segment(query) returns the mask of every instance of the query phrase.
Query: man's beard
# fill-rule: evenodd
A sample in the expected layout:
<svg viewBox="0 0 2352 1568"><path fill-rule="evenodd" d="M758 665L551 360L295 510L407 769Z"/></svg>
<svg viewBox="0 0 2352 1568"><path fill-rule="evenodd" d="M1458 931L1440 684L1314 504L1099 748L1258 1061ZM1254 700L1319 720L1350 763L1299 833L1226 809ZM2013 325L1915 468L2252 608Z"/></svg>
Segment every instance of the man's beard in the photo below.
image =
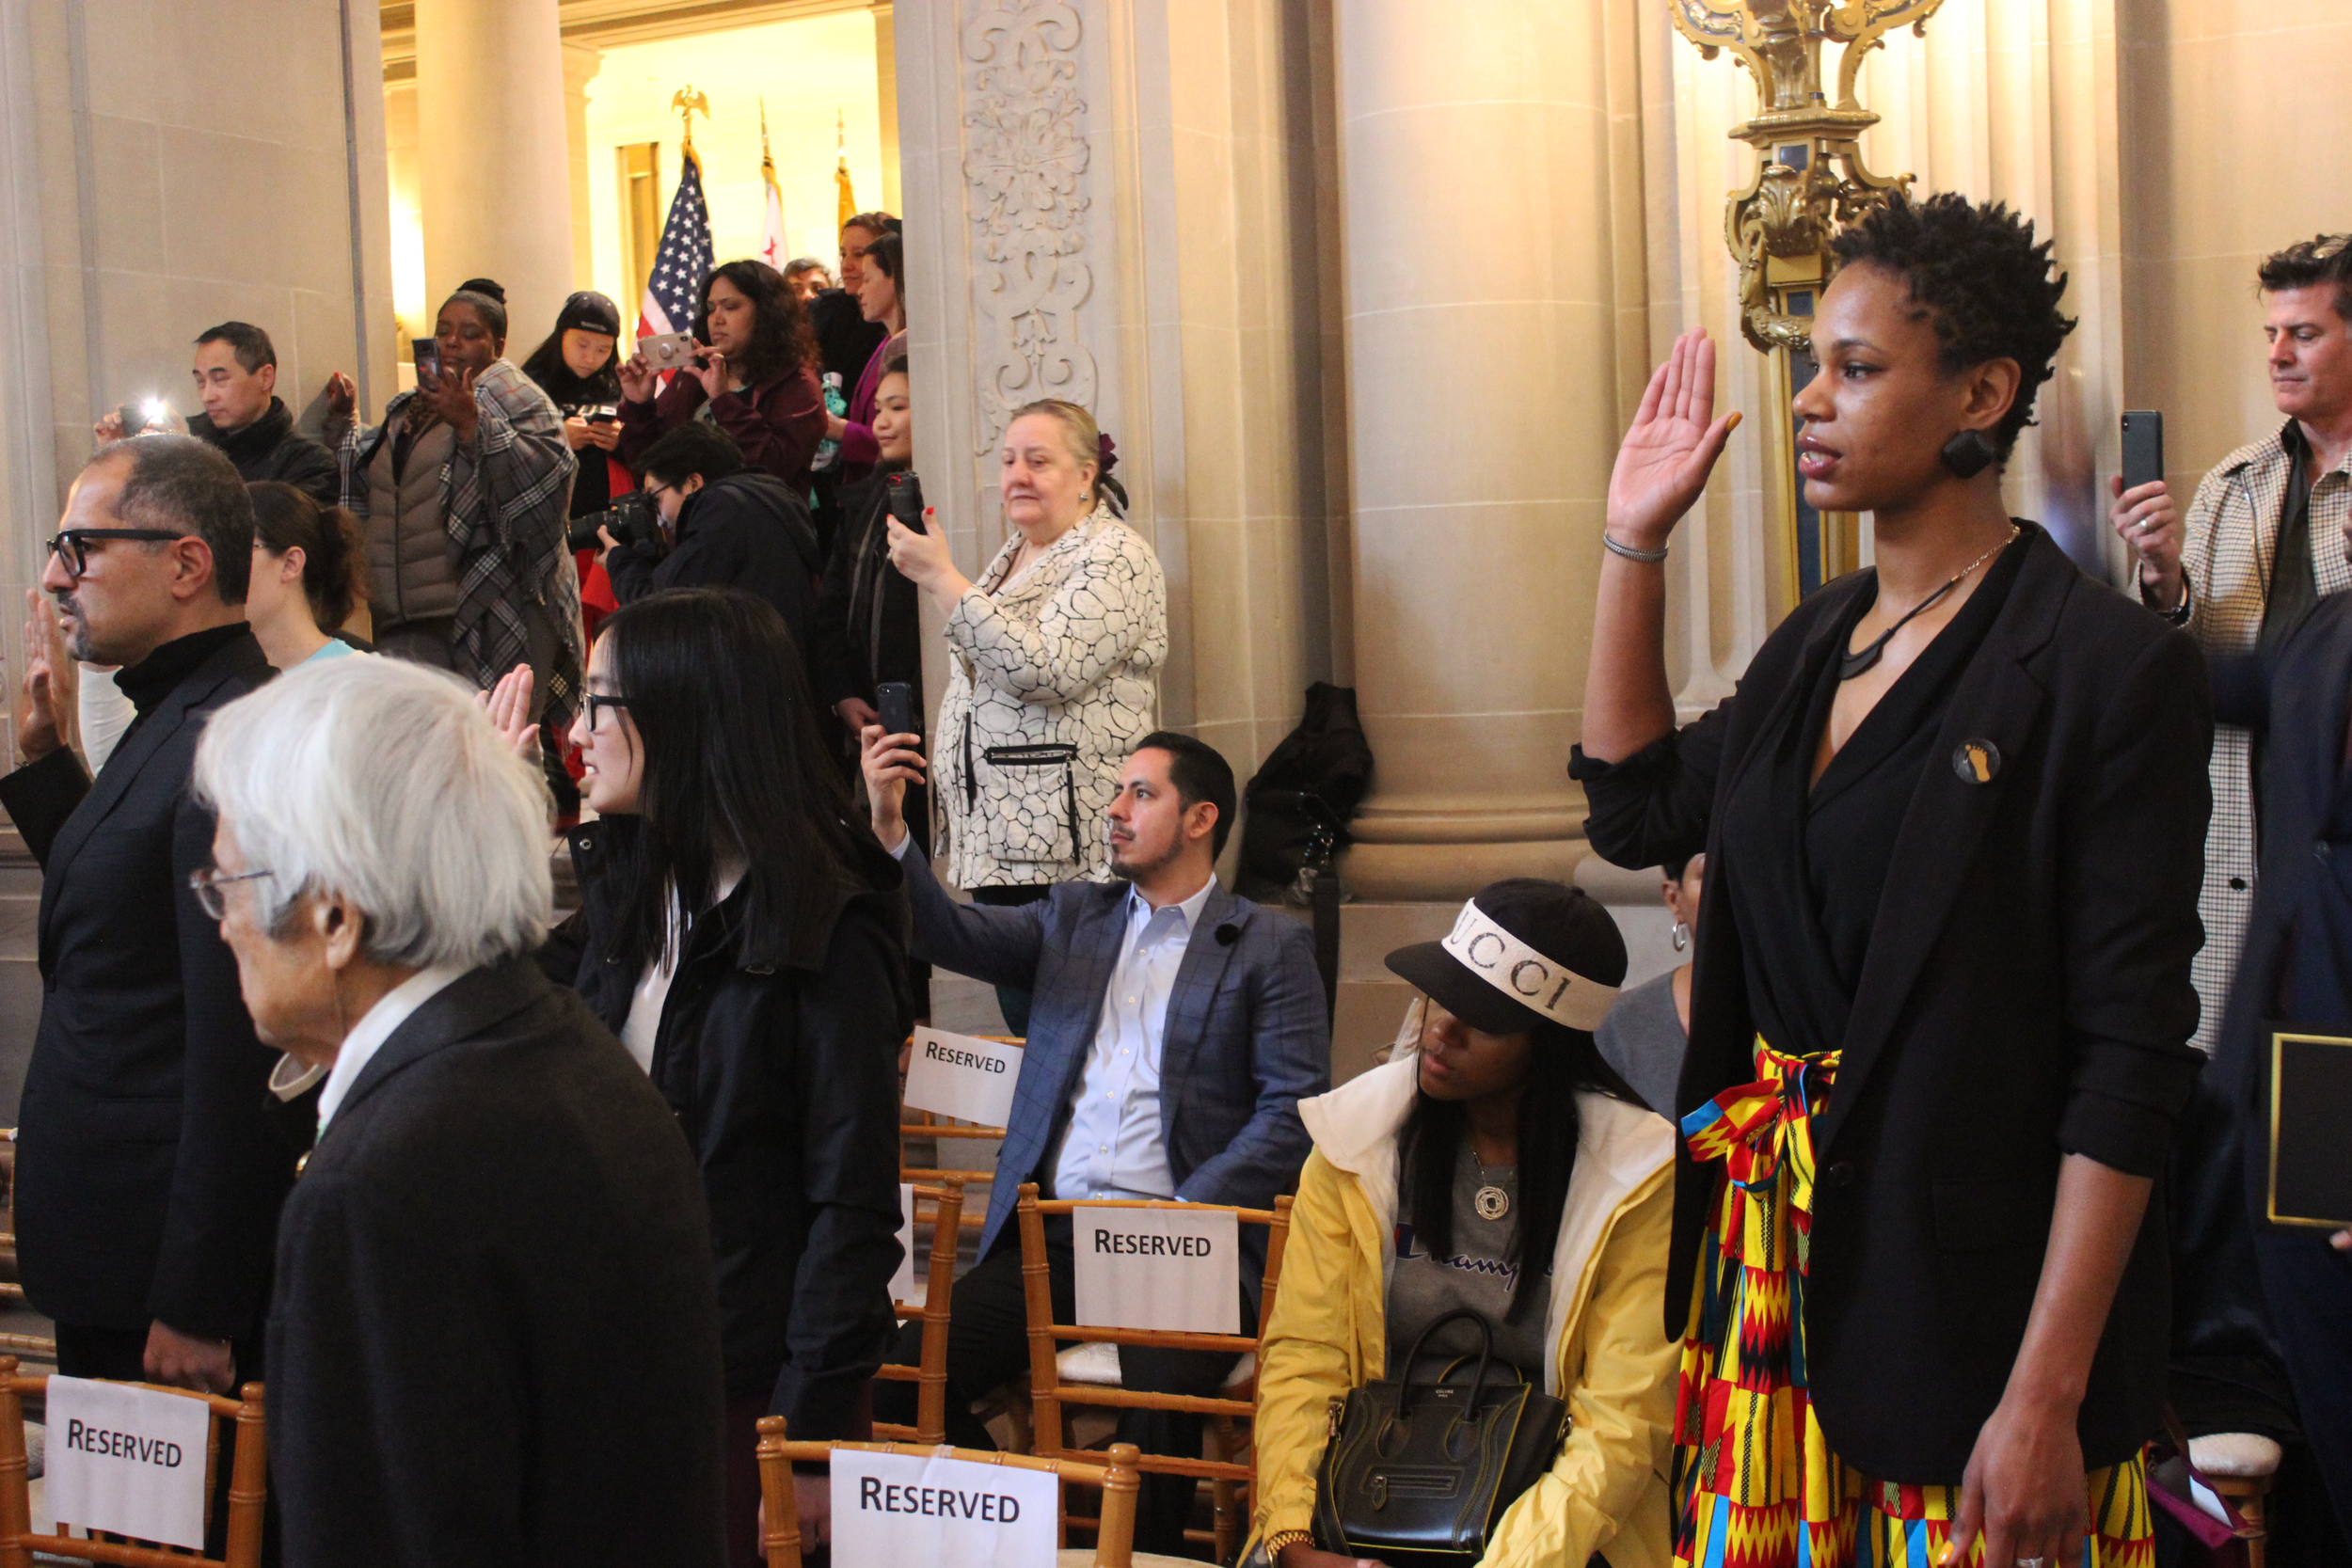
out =
<svg viewBox="0 0 2352 1568"><path fill-rule="evenodd" d="M57 597L56 605L68 651L76 661L83 663L102 663L105 661L97 657L87 622L82 618L75 596L70 594Z"/></svg>
<svg viewBox="0 0 2352 1568"><path fill-rule="evenodd" d="M1114 877L1131 883L1164 869L1175 858L1174 848L1155 861L1121 860L1120 845L1114 840L1109 847L1110 863L1108 867Z"/></svg>

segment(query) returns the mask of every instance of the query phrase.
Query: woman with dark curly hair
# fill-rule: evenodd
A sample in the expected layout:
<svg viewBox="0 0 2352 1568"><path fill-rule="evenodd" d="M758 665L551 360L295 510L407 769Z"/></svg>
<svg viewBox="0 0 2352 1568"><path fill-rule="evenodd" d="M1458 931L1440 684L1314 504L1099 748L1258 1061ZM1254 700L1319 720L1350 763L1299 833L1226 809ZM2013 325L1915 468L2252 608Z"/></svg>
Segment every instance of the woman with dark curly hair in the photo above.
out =
<svg viewBox="0 0 2352 1568"><path fill-rule="evenodd" d="M658 375L643 354L633 354L621 368L621 456L633 469L658 436L698 416L712 421L731 435L747 464L804 492L810 460L826 431L826 413L818 375L818 356L805 309L780 274L761 261L741 259L717 267L705 283L694 335L699 347L691 370L675 372L657 397Z"/></svg>
<svg viewBox="0 0 2352 1568"><path fill-rule="evenodd" d="M2195 645L2075 568L2039 527L2006 515L1997 477L2068 330L2047 245L2007 209L1944 196L1891 201L1843 233L1812 335L1820 372L1797 396L1799 467L1811 506L1874 514L1876 565L1815 593L1764 643L1732 699L1677 731L1662 657L1663 561L1674 524L1697 499L1736 417L1712 418L1712 345L1687 335L1650 382L1611 482L1582 740L1570 770L1588 791L1595 847L1625 867L1708 854L1686 1063L1668 1330L1684 1338L1673 1482L1678 1562L2111 1567L2153 1560L2139 1446L2160 1420L2168 1336L2166 1225L2153 1184L2198 1067L2189 960L2197 947L2211 707Z"/></svg>

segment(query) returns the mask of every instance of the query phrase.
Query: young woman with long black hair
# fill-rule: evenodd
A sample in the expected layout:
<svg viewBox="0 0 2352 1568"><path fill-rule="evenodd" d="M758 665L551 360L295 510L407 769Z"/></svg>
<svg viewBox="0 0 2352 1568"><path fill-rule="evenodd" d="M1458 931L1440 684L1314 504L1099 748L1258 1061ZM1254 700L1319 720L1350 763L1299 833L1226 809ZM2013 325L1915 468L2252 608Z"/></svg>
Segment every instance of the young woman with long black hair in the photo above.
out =
<svg viewBox="0 0 2352 1568"><path fill-rule="evenodd" d="M819 355L805 309L779 273L763 262L743 259L720 265L706 281L693 334L700 348L691 368L673 372L667 388L657 390L658 373L642 354L631 354L618 372L623 394L620 453L633 468L656 437L698 416L709 418L734 438L746 463L805 493L811 457L826 433L827 415L818 380Z"/></svg>
<svg viewBox="0 0 2352 1568"><path fill-rule="evenodd" d="M1669 1314L1685 1341L1676 1460L1678 1561L2111 1568L2152 1560L2139 1448L2160 1420L2169 1332L2166 1222L2153 1189L2200 1061L2190 1045L2212 723L2196 645L2075 567L2038 526L2009 516L1998 477L2069 329L2048 245L2008 210L1947 195L1888 201L1837 237L1838 270L1812 323L1820 372L1794 399L1805 499L1817 509L1873 514L1876 564L1807 597L1757 651L1733 698L1677 730L1663 659L1664 559L1673 527L1698 498L1733 421L1712 417L1712 346L1688 335L1650 383L1612 478L1580 755L1595 848L1628 868L1707 852L1687 1053L1677 1105L1684 1132Z"/></svg>
<svg viewBox="0 0 2352 1568"><path fill-rule="evenodd" d="M1329 1402L1376 1378L1402 1379L1414 1340L1448 1311L1468 1307L1486 1320L1496 1354L1570 1409L1570 1434L1547 1472L1496 1520L1482 1568L1584 1563L1603 1551L1613 1568L1665 1568L1668 1549L1667 1490L1660 1461L1671 1432L1675 1349L1662 1325L1664 1259L1672 1215L1673 1132L1604 1067L1591 1037L1627 971L1624 941L1605 911L1584 894L1556 882L1520 878L1488 885L1466 905L1451 936L1391 952L1387 964L1423 993L1412 1042L1390 1062L1299 1107L1315 1147L1300 1178L1277 1301L1262 1353L1256 1440L1261 1481L1249 1562L1279 1568L1359 1568L1362 1560L1317 1548L1311 1528ZM1475 1356L1479 1339L1460 1322L1438 1331L1432 1346Z"/></svg>
<svg viewBox="0 0 2352 1568"><path fill-rule="evenodd" d="M756 1564L755 1421L783 1414L797 1436L862 1437L871 1423L866 1386L897 1327L887 1285L898 1260L897 1055L910 1022L898 866L854 818L845 782L826 753L801 663L783 621L767 603L737 591L696 589L654 594L610 616L593 650L585 708L571 734L584 759L583 796L601 819L570 834L583 907L550 942L544 966L573 986L654 1079L697 1154L710 1208L726 1370L729 1552L734 1563ZM803 1517L822 1517L822 1477L803 1490Z"/></svg>
<svg viewBox="0 0 2352 1568"><path fill-rule="evenodd" d="M619 311L610 298L594 291L580 291L568 296L550 333L522 363L522 372L547 393L563 416L565 439L579 459L568 513L573 519L607 509L615 495L631 487L623 469L617 490L612 467L620 438L618 410L622 398L618 371Z"/></svg>

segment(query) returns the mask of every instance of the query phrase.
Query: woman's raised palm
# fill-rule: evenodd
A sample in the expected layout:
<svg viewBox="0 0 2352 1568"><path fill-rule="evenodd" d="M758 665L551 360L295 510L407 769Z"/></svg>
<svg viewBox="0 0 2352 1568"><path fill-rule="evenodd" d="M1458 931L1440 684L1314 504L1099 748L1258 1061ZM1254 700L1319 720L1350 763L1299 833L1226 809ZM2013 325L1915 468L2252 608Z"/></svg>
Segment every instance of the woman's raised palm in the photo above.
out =
<svg viewBox="0 0 2352 1568"><path fill-rule="evenodd" d="M1611 534L1626 545L1642 549L1661 546L1677 522L1697 499L1740 413L1713 419L1715 350L1703 328L1679 336L1667 361L1657 369L1646 387L1635 419L1620 444L1608 492L1607 526Z"/></svg>

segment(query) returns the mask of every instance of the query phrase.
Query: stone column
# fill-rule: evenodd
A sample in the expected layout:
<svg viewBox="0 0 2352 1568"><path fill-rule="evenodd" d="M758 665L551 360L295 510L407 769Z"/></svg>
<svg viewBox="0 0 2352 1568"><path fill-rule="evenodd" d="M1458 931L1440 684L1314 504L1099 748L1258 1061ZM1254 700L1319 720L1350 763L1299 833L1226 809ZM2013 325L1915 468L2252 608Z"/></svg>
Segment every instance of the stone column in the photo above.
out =
<svg viewBox="0 0 2352 1568"><path fill-rule="evenodd" d="M514 348L525 354L554 320L574 278L572 174L566 143L565 74L557 0L416 0L417 80L427 319L460 281L481 275L498 279L506 288Z"/></svg>
<svg viewBox="0 0 2352 1568"><path fill-rule="evenodd" d="M882 211L902 215L900 180L895 11L893 0L874 0L872 10L875 40L882 172Z"/></svg>
<svg viewBox="0 0 2352 1568"><path fill-rule="evenodd" d="M592 47L565 42L563 47L566 153L569 173L571 249L573 288L594 288L593 230L588 144L586 124L587 88L601 69L603 52Z"/></svg>
<svg viewBox="0 0 2352 1568"><path fill-rule="evenodd" d="M1621 415L1620 330L1640 344L1639 152L1630 129L1613 138L1611 77L1634 75L1630 41L1593 6L1528 6L1517 0L1350 0L1334 8L1351 463L1356 682L1377 767L1344 874L1350 892L1368 900L1451 900L1505 875L1569 876L1581 856L1581 799L1564 772L1580 711L1606 489Z"/></svg>

